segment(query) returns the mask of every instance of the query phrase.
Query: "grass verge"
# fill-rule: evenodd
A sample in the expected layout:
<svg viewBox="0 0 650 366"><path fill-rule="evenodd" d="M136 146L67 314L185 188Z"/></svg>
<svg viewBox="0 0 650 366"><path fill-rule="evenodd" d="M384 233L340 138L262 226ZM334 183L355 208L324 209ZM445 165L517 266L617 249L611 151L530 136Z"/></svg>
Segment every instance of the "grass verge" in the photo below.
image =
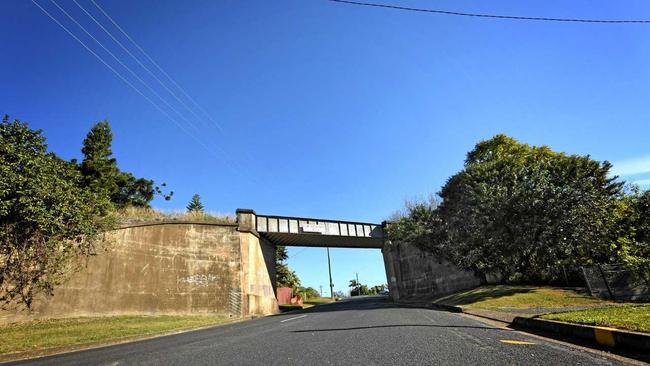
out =
<svg viewBox="0 0 650 366"><path fill-rule="evenodd" d="M173 331L188 329L228 322L232 319L224 316L200 315L162 315L160 316L122 316L100 317L88 317L64 319L37 320L0 326L0 354L28 351L55 347L68 346L105 341L117 340L121 338L158 334Z"/></svg>
<svg viewBox="0 0 650 366"><path fill-rule="evenodd" d="M634 331L650 333L650 305L624 305L615 307L592 309L577 311L549 314L542 315L540 318L588 325L603 326Z"/></svg>
<svg viewBox="0 0 650 366"><path fill-rule="evenodd" d="M551 287L496 285L497 286L484 286L464 292L457 293L437 299L433 302L443 304L460 306L467 308L496 310L503 309L556 308L579 306L597 306L613 303L592 297L586 292L575 290Z"/></svg>
<svg viewBox="0 0 650 366"><path fill-rule="evenodd" d="M318 298L311 298L307 300L303 301L305 305L313 306L325 304L330 303L335 301L335 300L328 297L320 297Z"/></svg>

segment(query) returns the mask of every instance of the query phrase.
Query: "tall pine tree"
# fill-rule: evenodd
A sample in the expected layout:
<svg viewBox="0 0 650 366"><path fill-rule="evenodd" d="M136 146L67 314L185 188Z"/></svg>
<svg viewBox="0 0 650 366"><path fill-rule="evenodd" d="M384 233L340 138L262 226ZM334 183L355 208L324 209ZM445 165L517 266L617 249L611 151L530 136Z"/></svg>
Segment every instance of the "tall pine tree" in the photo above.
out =
<svg viewBox="0 0 650 366"><path fill-rule="evenodd" d="M168 201L174 193L165 194L150 180L143 178L136 178L132 173L120 171L117 165L116 159L112 157L112 132L108 121L103 121L94 125L84 140L82 151L84 158L80 166L80 170L84 178L85 185L95 192L109 197L111 202L118 207L132 206L143 207L149 207L149 202L153 200L155 194L160 194ZM164 182L161 186L165 186Z"/></svg>
<svg viewBox="0 0 650 366"><path fill-rule="evenodd" d="M204 207L200 200L200 196L198 194L194 194L186 207L188 212L192 213L193 212L202 212L204 211Z"/></svg>

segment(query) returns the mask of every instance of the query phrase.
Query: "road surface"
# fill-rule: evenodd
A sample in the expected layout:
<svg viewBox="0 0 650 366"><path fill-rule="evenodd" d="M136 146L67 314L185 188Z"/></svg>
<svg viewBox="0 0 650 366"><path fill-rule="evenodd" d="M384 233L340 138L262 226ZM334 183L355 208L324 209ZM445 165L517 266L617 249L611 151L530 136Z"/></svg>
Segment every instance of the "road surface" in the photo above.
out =
<svg viewBox="0 0 650 366"><path fill-rule="evenodd" d="M396 307L383 297L368 297L321 306L303 311L263 318L136 342L71 353L16 363L23 365L294 365L549 365L621 365L620 361L518 332L491 326L459 314L424 309Z"/></svg>

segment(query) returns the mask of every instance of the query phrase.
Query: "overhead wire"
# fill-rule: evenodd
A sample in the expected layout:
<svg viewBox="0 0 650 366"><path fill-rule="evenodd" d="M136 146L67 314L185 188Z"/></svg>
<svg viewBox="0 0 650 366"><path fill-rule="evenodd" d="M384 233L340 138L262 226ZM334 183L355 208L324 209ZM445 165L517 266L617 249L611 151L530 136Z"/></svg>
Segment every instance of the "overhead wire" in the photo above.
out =
<svg viewBox="0 0 650 366"><path fill-rule="evenodd" d="M100 56L49 12L34 0L30 1L36 6L46 15L69 35L74 39L111 71L121 80L152 105L177 126L182 131L195 141L210 153L219 158L205 143L196 137L166 111L145 94L113 67ZM225 161L226 164L235 169L228 161Z"/></svg>
<svg viewBox="0 0 650 366"><path fill-rule="evenodd" d="M112 23L114 27L118 29L122 34L126 38L141 52L151 64L155 66L157 70L191 102L220 132L226 135L226 132L220 123L214 120L210 114L193 98L189 94L186 90L173 79L132 37L109 15L107 11L94 0L90 0L97 9ZM132 57L150 74L187 109L198 118L199 118L195 111L180 100L177 95L170 90L164 83L131 52L126 52ZM82 6L75 0L73 0L81 9L121 47L126 51L127 47L123 43L118 41L116 37L109 31L94 17ZM242 151L239 156L249 162L253 160L247 151ZM248 173L253 181L260 183L245 166L239 167ZM220 149L225 155L229 155L221 149Z"/></svg>
<svg viewBox="0 0 650 366"><path fill-rule="evenodd" d="M180 98L178 97L176 93L169 88L163 81L145 65L119 40L85 8L76 0L72 0L77 6L119 46L124 51L141 67L151 76L185 108L204 124L208 126L213 126L204 121L204 117L201 117ZM222 131L221 126L216 126Z"/></svg>
<svg viewBox="0 0 650 366"><path fill-rule="evenodd" d="M114 20L95 0L90 0L115 27L138 49L160 72L193 104L211 121L220 129L223 131L222 126L210 116L208 112L187 93L185 89L180 86L149 54Z"/></svg>
<svg viewBox="0 0 650 366"><path fill-rule="evenodd" d="M415 12L433 13L443 15L498 19L513 20L547 21L552 22L566 22L589 23L620 24L645 24L650 23L650 20L642 19L594 19L572 18L541 17L527 16L518 16L504 15L462 12L433 9L408 7L390 4L376 3L347 0L327 0L329 1L344 4L360 6L382 8Z"/></svg>
<svg viewBox="0 0 650 366"><path fill-rule="evenodd" d="M95 37L82 25L54 0L50 0L54 5L82 30L105 51L143 85L164 104L181 118L183 119L199 133L201 133L201 130L183 115L158 93L146 82L141 78L129 67L123 62L101 42Z"/></svg>

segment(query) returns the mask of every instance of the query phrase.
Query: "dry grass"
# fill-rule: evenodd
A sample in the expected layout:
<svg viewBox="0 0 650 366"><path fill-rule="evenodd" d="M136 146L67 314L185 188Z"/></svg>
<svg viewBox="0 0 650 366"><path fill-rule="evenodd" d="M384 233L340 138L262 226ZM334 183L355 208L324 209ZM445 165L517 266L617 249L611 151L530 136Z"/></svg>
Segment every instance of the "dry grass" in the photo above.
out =
<svg viewBox="0 0 650 366"><path fill-rule="evenodd" d="M116 211L117 221L123 224L146 223L151 222L174 221L182 221L199 222L223 224L231 224L237 222L233 216L209 212L188 212L180 210L168 211L163 211L150 208L128 207Z"/></svg>

